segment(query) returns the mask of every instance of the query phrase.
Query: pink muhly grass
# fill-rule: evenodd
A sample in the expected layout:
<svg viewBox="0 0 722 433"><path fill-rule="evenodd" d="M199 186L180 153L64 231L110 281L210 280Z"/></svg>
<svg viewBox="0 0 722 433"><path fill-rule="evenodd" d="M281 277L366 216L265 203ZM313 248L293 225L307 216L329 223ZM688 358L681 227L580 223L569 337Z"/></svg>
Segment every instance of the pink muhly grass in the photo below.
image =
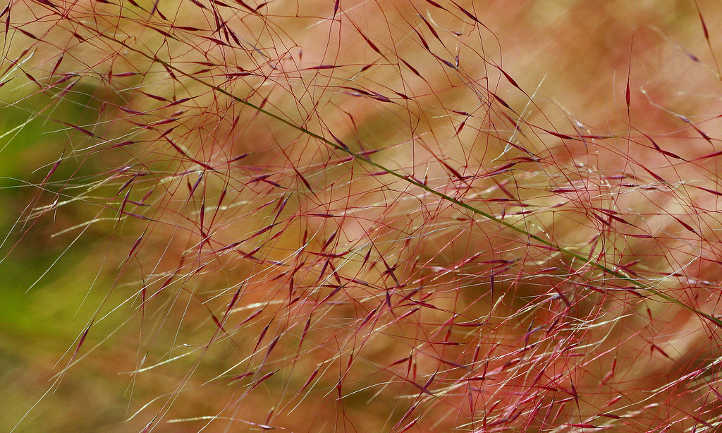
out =
<svg viewBox="0 0 722 433"><path fill-rule="evenodd" d="M722 9L713 2L683 2L659 6L532 2L412 1L393 2L196 0L168 1L11 1L1 12L4 39L0 81L5 110L17 109L47 133L42 143L58 153L35 173L28 173L26 202L2 244L5 259L44 232L64 247L27 289L36 290L61 271L96 276L95 297L46 384L36 385L38 403L13 414L12 431L34 428L35 413L53 405L75 406L48 422L76 431L232 431L239 430L344 431L716 431L722 423L719 202L720 71L716 55ZM103 376L105 401L84 403L62 393L66 381ZM63 264L68 250L87 257L82 268ZM7 128L0 149L12 142L17 131Z"/></svg>

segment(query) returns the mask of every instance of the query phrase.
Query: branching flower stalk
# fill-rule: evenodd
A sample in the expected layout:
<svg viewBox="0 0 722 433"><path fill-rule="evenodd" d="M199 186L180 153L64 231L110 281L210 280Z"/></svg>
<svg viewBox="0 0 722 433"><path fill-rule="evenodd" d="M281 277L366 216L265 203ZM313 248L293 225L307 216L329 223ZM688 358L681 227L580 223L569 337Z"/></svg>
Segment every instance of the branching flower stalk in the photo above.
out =
<svg viewBox="0 0 722 433"><path fill-rule="evenodd" d="M346 153L361 161L415 186L442 199L523 235L545 246L553 249L561 253L568 258L576 259L614 277L618 278L652 294L702 316L716 325L722 328L722 320L688 305L642 281L613 269L596 260L592 257L583 256L526 230L526 229L483 211L462 201L436 190L408 175L403 174L388 168L363 154L352 150L348 147L336 143L319 134L313 132L263 108L184 71L158 58L136 49L123 42L99 32L98 36L107 38L142 56L202 85L228 97L250 108L315 139L332 148ZM574 139L570 135L567 139ZM212 167L205 167L212 170Z"/></svg>

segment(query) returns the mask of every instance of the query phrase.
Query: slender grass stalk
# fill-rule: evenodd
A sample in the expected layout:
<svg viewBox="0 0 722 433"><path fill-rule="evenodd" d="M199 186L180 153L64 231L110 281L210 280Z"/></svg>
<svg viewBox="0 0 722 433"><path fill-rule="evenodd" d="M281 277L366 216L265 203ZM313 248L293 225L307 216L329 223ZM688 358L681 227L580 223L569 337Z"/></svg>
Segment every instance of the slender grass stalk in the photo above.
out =
<svg viewBox="0 0 722 433"><path fill-rule="evenodd" d="M524 228L506 221L468 204L463 201L436 190L410 176L400 173L374 161L369 157L338 144L317 133L313 132L259 106L235 95L222 88L186 72L175 66L164 61L156 56L152 56L108 35L101 33L96 34L121 45L127 49L167 68L204 86L228 97L260 113L321 142L332 148L350 155L359 160L384 172L411 184L446 201L521 234L547 247L551 247L568 258L576 259L597 269L604 273L629 283L658 297L690 311L708 320L718 326L722 328L722 319L715 317L681 301L638 279L622 273L607 266L591 257L586 257L532 233Z"/></svg>

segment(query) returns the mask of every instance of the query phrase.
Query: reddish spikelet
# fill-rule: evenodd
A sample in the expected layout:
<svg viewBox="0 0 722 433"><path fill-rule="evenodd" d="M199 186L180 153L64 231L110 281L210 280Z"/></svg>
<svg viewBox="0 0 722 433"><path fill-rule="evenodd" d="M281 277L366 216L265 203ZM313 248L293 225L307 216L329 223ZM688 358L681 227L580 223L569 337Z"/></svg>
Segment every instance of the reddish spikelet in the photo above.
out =
<svg viewBox="0 0 722 433"><path fill-rule="evenodd" d="M704 37L708 48L714 60L717 72L717 76L719 79L721 73L720 66L711 43L709 31L706 24L698 2L699 1L695 0L695 5L700 22L703 32Z"/></svg>
<svg viewBox="0 0 722 433"><path fill-rule="evenodd" d="M349 19L348 21L352 24L355 29L368 45L374 51L378 54L385 59L386 59L386 57L372 40L367 37L362 31L353 21ZM335 12L334 15L335 17Z"/></svg>
<svg viewBox="0 0 722 433"><path fill-rule="evenodd" d="M279 371L278 370L271 372L267 373L261 377L251 386L250 390L252 390L271 377Z"/></svg>
<svg viewBox="0 0 722 433"><path fill-rule="evenodd" d="M148 229L146 228L141 234L135 241L132 246L124 261L125 262L129 261L132 257L141 243ZM124 214L129 215L133 215L126 212L123 212ZM146 218L142 218L140 219L144 219Z"/></svg>

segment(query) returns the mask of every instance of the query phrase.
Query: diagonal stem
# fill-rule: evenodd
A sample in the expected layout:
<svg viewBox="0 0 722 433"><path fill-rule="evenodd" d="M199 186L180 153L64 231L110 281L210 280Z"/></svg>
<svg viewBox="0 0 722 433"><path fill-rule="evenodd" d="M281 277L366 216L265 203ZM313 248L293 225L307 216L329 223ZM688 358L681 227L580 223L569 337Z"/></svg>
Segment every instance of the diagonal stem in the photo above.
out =
<svg viewBox="0 0 722 433"><path fill-rule="evenodd" d="M239 97L220 87L188 73L157 57L146 53L125 43L101 32L79 21L80 25L96 33L100 36L119 44L125 48L165 67L206 87L226 96L298 131L306 135L314 138L335 149L346 153L386 173L416 186L431 194L457 206L519 233L547 247L552 248L568 258L578 259L589 264L593 267L606 274L620 279L652 294L664 300L675 304L707 319L722 329L722 319L701 311L658 289L649 284L611 268L597 260L587 258L567 248L561 246L530 232L523 228L503 220L463 201L436 190L417 180L372 160L368 156L355 152L348 148L340 145L302 126L296 124L278 115Z"/></svg>

